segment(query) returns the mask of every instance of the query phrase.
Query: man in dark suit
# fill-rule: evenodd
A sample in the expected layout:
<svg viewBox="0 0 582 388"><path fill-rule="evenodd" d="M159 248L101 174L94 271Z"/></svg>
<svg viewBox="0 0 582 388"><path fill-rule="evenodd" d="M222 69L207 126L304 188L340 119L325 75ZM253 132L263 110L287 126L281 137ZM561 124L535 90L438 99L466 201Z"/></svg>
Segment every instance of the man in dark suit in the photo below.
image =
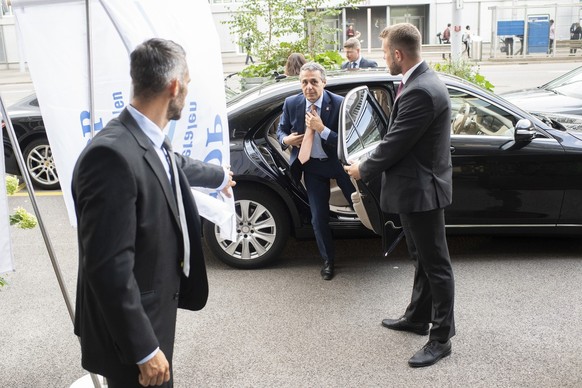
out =
<svg viewBox="0 0 582 388"><path fill-rule="evenodd" d="M368 181L382 173L381 208L386 213L399 213L410 254L415 261L416 270L411 301L404 315L398 319L386 319L381 323L389 329L407 331L422 335L429 334L429 323L433 323L427 344L408 361L411 367L429 366L451 353L451 337L455 334L454 313L454 279L445 235L444 208L452 202L452 168L450 151L451 109L449 94L444 84L420 57L421 36L417 28L407 22L386 27L380 36L383 40L384 57L391 74L404 74L391 114L388 132L368 159L360 163L355 162L346 169L351 177Z"/></svg>
<svg viewBox="0 0 582 388"><path fill-rule="evenodd" d="M344 44L344 52L348 61L342 64L341 69L366 68L375 68L378 66L376 62L372 60L368 60L360 55L361 50L361 46L360 41L356 38L351 38L346 40Z"/></svg>
<svg viewBox="0 0 582 388"><path fill-rule="evenodd" d="M329 220L330 179L336 179L338 185L351 206L351 194L355 189L340 163L337 156L337 135L340 106L344 98L323 89L327 83L325 69L317 63L311 62L303 65L300 72L300 78L302 93L287 98L284 103L282 116L277 131L278 138L283 148L292 147L290 159L291 172L296 180L300 181L302 171L312 217L312 222L318 247L324 262L321 275L324 280L331 280L334 275L334 261L335 257L332 235Z"/></svg>
<svg viewBox="0 0 582 388"><path fill-rule="evenodd" d="M184 49L174 42L160 39L151 39L138 46L131 54L131 75L134 94L130 105L106 126L81 153L74 170L72 185L78 224L79 266L76 303L75 332L80 338L82 350L82 364L85 369L106 377L110 388L156 385L172 386L171 366L178 307L194 310L204 308L208 294L208 285L201 244L199 214L190 190L191 185L222 189L226 193L233 184L230 173L221 167L193 160L171 152L162 130L170 120L178 120L184 105L190 79Z"/></svg>

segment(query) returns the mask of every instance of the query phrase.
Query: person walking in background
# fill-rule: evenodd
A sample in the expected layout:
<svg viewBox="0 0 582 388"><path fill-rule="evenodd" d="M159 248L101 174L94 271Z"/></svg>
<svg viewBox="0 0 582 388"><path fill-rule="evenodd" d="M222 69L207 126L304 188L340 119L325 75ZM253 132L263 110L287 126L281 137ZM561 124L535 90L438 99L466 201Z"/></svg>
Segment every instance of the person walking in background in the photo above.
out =
<svg viewBox="0 0 582 388"><path fill-rule="evenodd" d="M471 26L467 25L464 32L462 36L462 41L465 47L463 51L463 53L467 53L468 58L471 58L470 52L471 38L471 34L470 27Z"/></svg>
<svg viewBox="0 0 582 388"><path fill-rule="evenodd" d="M579 22L574 22L576 23L573 23L570 29L570 39L573 40L580 40L582 36L582 27L581 27ZM571 46L570 50L570 54L576 54L577 50L576 44L575 46Z"/></svg>
<svg viewBox="0 0 582 388"><path fill-rule="evenodd" d="M343 97L325 90L326 80L326 70L318 63L309 62L302 66L299 79L303 93L286 98L283 107L283 111L277 131L279 141L283 149L292 147L290 157L290 171L294 179L299 183L302 173L308 197L308 201L312 216L311 220L318 248L323 260L323 266L320 273L324 280L330 280L334 277L335 263L335 253L329 219L330 179L335 179L347 201L352 207L351 194L356 190L341 165L337 156L338 124L340 109Z"/></svg>
<svg viewBox="0 0 582 388"><path fill-rule="evenodd" d="M288 58L285 67L285 76L298 76L300 73L301 67L307 62L303 54L299 53L291 53Z"/></svg>
<svg viewBox="0 0 582 388"><path fill-rule="evenodd" d="M246 53L245 65L248 65L249 60L252 64L254 64L254 61L251 54L253 40L250 34L251 33L247 33L243 41Z"/></svg>
<svg viewBox="0 0 582 388"><path fill-rule="evenodd" d="M351 38L355 37L356 32L353 27L354 26L350 24L346 32L346 40L350 39Z"/></svg>
<svg viewBox="0 0 582 388"><path fill-rule="evenodd" d="M553 52L554 43L555 39L555 27L554 20L552 19L550 19L549 36L549 41L548 54L552 54Z"/></svg>
<svg viewBox="0 0 582 388"><path fill-rule="evenodd" d="M376 61L369 60L361 56L361 46L360 41L356 38L352 38L347 40L344 44L344 52L348 61L342 64L341 69L369 68L375 68L378 66Z"/></svg>
<svg viewBox="0 0 582 388"><path fill-rule="evenodd" d="M82 152L75 166L72 181L72 190L78 225L79 261L74 332L80 337L83 369L105 376L109 388L129 388L154 385L172 387L172 365L177 309L201 310L208 298L208 285L201 240L200 218L189 186L197 186L221 189L228 195L233 182L231 173L221 167L193 160L173 153L168 139L163 132L169 121L179 119L184 106L190 79L184 50L180 45L164 39L150 39L136 47L130 56L130 71L133 89L132 103L102 129Z"/></svg>
<svg viewBox="0 0 582 388"><path fill-rule="evenodd" d="M425 346L413 355L408 362L411 367L422 367L432 365L451 353L452 347L450 339L455 333L454 310L454 278L445 233L444 208L452 203L452 169L450 147L451 101L446 87L436 74L421 57L421 35L417 28L407 22L386 27L381 34L385 61L390 74L403 74L389 121L389 128L383 139L367 159L359 163L355 162L344 168L352 178L368 182L382 174L380 201L382 212L399 214L409 252L415 263L414 283L411 300L403 316L397 319L383 319L382 325L392 330L405 331L421 335L429 334L429 339Z"/></svg>
<svg viewBox="0 0 582 388"><path fill-rule="evenodd" d="M449 22L444 30L442 36L442 43L445 44L450 44L450 33L451 35L450 29L451 25Z"/></svg>

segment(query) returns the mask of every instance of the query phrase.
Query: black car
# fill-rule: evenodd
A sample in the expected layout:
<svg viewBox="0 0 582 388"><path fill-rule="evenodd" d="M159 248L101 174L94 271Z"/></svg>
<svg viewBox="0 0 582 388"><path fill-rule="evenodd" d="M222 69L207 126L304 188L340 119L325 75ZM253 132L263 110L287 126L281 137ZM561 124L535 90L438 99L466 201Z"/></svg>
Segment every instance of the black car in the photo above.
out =
<svg viewBox="0 0 582 388"><path fill-rule="evenodd" d="M451 150L453 158L453 204L446 209L447 230L452 233L521 234L582 234L582 132L569 131L559 123L541 116L533 116L501 98L461 79L443 74L441 78L447 85L452 103L451 132ZM222 240L214 224L205 223L205 239L215 255L233 267L252 268L264 266L278 257L290 235L300 238L313 236L306 193L303 183L294 181L289 170L289 154L282 150L275 135L285 97L301 92L297 77L269 82L232 98L227 102L231 143L231 165L236 178L235 196L238 221L238 237L236 241ZM401 78L379 70L329 73L326 89L347 97L342 108L339 157L342 161L364 158L378 143L385 132L395 92ZM357 182L357 194L353 210L349 208L338 189L332 188L330 204L330 222L335 235L354 235L370 229L383 237L386 253L401 236L397 216L381 213L378 206L379 180L367 185Z"/></svg>
<svg viewBox="0 0 582 388"><path fill-rule="evenodd" d="M28 96L7 108L8 113L12 121L16 136L22 152L29 175L34 186L39 189L51 190L58 189L60 185L52 153L47 136L36 95L33 94ZM20 170L18 166L16 157L7 133L4 121L2 121L3 138L5 158L6 172L10 174L20 175Z"/></svg>

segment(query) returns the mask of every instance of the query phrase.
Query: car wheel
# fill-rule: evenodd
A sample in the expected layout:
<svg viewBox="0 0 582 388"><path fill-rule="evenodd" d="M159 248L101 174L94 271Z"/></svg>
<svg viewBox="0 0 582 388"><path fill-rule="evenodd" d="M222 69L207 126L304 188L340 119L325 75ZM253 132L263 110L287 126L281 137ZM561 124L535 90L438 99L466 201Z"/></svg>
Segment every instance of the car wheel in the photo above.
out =
<svg viewBox="0 0 582 388"><path fill-rule="evenodd" d="M50 190L58 189L60 185L51 149L47 139L42 138L31 141L25 148L23 152L26 168L30 176L33 186L39 189Z"/></svg>
<svg viewBox="0 0 582 388"><path fill-rule="evenodd" d="M263 191L259 191L241 187L235 190L235 208L237 220L237 237L235 241L225 240L220 237L219 228L212 223L205 221L204 232L206 242L212 251L220 260L233 267L249 269L262 267L270 263L280 255L288 239L290 230L288 214L281 201L271 193Z"/></svg>

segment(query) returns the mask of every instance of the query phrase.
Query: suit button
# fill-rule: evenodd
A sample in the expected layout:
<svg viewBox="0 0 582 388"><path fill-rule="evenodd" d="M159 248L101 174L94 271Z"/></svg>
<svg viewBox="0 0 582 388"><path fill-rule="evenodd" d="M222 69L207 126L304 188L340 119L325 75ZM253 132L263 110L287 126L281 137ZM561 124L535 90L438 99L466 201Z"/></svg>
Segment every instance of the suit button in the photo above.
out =
<svg viewBox="0 0 582 388"><path fill-rule="evenodd" d="M176 292L173 296L173 300L178 300L179 298L179 292Z"/></svg>

